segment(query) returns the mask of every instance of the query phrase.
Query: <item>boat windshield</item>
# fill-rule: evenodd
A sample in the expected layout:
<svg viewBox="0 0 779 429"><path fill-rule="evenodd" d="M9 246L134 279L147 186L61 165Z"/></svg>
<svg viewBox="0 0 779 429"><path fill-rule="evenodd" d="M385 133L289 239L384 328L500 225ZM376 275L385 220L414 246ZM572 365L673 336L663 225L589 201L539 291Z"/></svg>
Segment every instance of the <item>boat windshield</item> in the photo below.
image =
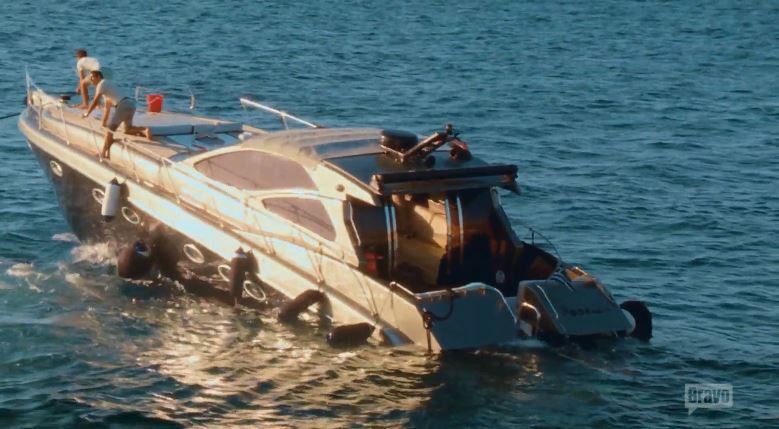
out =
<svg viewBox="0 0 779 429"><path fill-rule="evenodd" d="M294 161L274 154L253 150L239 150L210 157L195 164L197 170L210 178L241 190L256 191L265 190L295 188L316 190L316 186L310 176L302 166Z"/></svg>

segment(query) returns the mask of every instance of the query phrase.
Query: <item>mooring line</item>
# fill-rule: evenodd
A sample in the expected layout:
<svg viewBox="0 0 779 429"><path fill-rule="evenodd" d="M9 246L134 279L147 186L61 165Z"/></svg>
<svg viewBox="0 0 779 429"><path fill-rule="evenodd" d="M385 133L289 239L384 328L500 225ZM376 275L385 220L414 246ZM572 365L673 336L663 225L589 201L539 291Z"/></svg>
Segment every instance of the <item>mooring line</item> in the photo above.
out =
<svg viewBox="0 0 779 429"><path fill-rule="evenodd" d="M7 115L0 117L0 120L2 120L17 116L21 114L21 112L16 112L18 113L15 113Z"/></svg>

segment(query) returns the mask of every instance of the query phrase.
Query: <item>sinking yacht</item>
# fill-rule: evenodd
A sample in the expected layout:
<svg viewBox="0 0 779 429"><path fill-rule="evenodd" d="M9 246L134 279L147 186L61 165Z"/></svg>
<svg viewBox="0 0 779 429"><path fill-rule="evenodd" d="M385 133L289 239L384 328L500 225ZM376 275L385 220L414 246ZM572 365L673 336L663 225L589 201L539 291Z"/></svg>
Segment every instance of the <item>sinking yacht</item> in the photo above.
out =
<svg viewBox="0 0 779 429"><path fill-rule="evenodd" d="M373 128L325 128L244 97L240 104L277 115L283 126L276 132L243 123L169 111L135 113L135 125L152 128L153 140L118 133L107 160L99 156L104 131L98 118L86 118L64 97L45 93L28 79L27 107L20 116L19 127L53 184L65 216L76 235L83 241L111 241L119 247L118 273L126 278L140 278L156 271L181 283L186 290L245 306L278 306L281 320L295 319L301 312L318 316L331 327L329 337L334 343L366 340L393 345L413 343L433 351L487 347L522 338L539 338L555 344L569 340L632 336L648 341L652 331L651 314L641 301L617 302L598 278L550 253L547 244L521 240L513 230L501 205L501 190L518 193L516 165L493 165L475 157L450 126L425 138L413 133Z"/></svg>

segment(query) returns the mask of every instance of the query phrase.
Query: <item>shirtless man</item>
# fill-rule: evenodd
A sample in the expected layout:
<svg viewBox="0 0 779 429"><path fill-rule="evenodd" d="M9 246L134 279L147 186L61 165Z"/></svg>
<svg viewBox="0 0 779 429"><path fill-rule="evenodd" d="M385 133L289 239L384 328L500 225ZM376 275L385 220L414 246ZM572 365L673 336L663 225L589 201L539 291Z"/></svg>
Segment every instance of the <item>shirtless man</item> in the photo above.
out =
<svg viewBox="0 0 779 429"><path fill-rule="evenodd" d="M132 99L123 96L118 89L104 78L102 72L98 71L91 71L90 76L90 80L96 87L95 95L87 110L83 115L84 118L88 117L97 105L101 97L103 98L104 107L102 117L102 126L107 128L101 156L110 160L110 148L113 142L113 134L121 123L124 123L124 132L133 135L144 136L148 139L152 138L151 130L148 128L134 127L132 121L136 110L136 106ZM115 111L113 117L110 116L111 107L115 107Z"/></svg>
<svg viewBox="0 0 779 429"><path fill-rule="evenodd" d="M90 83L90 73L94 70L100 70L100 63L96 58L88 56L86 50L82 49L76 49L75 56L77 60L76 69L79 82L76 88L76 92L82 96L81 108L87 108L89 103L89 94L88 87Z"/></svg>

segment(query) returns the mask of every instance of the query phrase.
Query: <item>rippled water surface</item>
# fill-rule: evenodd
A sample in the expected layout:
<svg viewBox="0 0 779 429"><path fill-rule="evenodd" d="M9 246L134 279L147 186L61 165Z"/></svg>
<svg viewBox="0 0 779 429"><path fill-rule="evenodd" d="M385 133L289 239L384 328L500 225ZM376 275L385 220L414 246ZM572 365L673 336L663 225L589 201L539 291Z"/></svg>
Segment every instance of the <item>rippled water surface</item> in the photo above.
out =
<svg viewBox="0 0 779 429"><path fill-rule="evenodd" d="M370 125L429 133L452 121L480 157L519 164L523 196L503 198L513 222L533 225L551 239L566 260L578 262L603 278L619 301L633 296L647 301L655 315L655 339L646 345L629 341L594 350L552 349L533 343L511 344L494 351L429 357L420 349L370 346L346 351L328 348L315 322L283 327L269 314L237 310L179 294L156 294L115 279L111 248L77 243L61 216L52 190L16 128L15 117L0 123L0 427L464 427L761 427L779 425L779 79L779 3L755 1L453 2L309 2L270 4L239 1L4 1L0 22L0 116L21 110L25 65L40 85L56 91L75 87L72 50L84 46L101 60L128 89L137 84L165 88L184 83L196 91L202 113L241 119L236 97L246 93L327 125ZM687 413L683 400L684 383L732 383L734 408Z"/></svg>

